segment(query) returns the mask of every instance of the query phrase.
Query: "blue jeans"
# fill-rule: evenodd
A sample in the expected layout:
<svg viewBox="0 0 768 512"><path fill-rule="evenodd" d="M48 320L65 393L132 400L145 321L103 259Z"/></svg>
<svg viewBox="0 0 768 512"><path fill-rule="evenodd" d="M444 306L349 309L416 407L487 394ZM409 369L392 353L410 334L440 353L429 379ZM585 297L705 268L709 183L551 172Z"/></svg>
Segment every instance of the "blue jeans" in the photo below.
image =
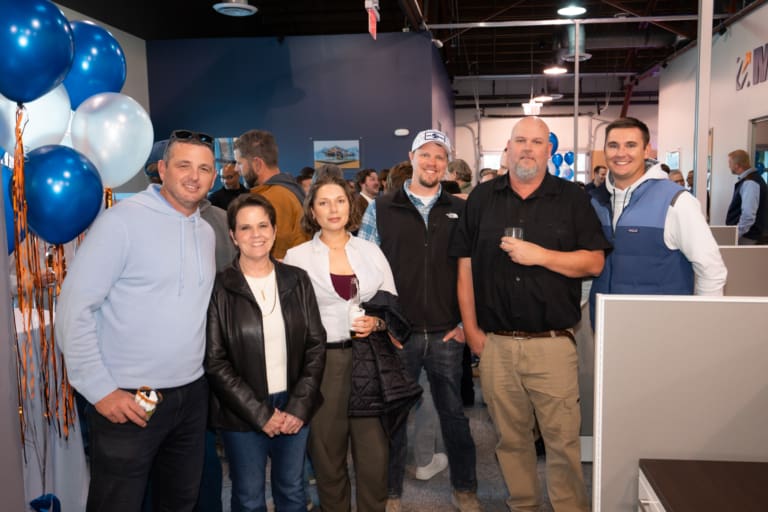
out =
<svg viewBox="0 0 768 512"><path fill-rule="evenodd" d="M271 458L271 473L270 478L275 508L282 512L298 512L307 510L304 489L304 464L309 428L306 424L296 435L283 434L270 438L261 431L242 432L222 430L221 434L229 464L230 478L232 482L231 512L267 512L265 493L267 458ZM270 395L270 401L273 406L282 409L289 395L285 392Z"/></svg>
<svg viewBox="0 0 768 512"><path fill-rule="evenodd" d="M87 508L88 512L107 510L118 512L134 512L140 509L147 485L151 479L153 492L151 501L153 510L191 511L197 499L203 465L205 428L207 415L208 387L206 380L202 377L192 383L175 388L161 390L164 397L144 429L132 423L113 423L100 414L89 404L87 409L90 437L91 476Z"/></svg>
<svg viewBox="0 0 768 512"><path fill-rule="evenodd" d="M477 487L476 472L476 452L469 426L469 422L464 413L461 393L462 361L464 344L454 340L442 341L445 331L429 333L414 333L409 337L402 350L398 352L409 375L418 382L422 367L425 369L430 385L432 398L439 417L442 434L449 463L451 484L454 489L461 491L475 491ZM388 492L389 497L398 497L402 494L407 452L407 426L404 422L401 427L391 436L390 445Z"/></svg>

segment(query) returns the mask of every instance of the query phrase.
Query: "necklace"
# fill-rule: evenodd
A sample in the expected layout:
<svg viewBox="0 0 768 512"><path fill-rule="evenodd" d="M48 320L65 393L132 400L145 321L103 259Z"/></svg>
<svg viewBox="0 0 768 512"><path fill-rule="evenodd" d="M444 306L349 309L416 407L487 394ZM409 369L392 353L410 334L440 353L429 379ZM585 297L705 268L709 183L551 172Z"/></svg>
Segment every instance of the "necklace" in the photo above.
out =
<svg viewBox="0 0 768 512"><path fill-rule="evenodd" d="M245 277L261 310L264 317L268 316L274 313L278 299L276 277L274 270L264 278L258 278L247 276ZM264 282L264 286L259 286L260 281ZM267 305L271 302L271 307ZM264 312L268 309L268 312Z"/></svg>
<svg viewBox="0 0 768 512"><path fill-rule="evenodd" d="M349 236L345 233L343 242L339 245L331 245L330 243L325 237L321 236L320 239L330 250L343 250L347 244L349 240Z"/></svg>

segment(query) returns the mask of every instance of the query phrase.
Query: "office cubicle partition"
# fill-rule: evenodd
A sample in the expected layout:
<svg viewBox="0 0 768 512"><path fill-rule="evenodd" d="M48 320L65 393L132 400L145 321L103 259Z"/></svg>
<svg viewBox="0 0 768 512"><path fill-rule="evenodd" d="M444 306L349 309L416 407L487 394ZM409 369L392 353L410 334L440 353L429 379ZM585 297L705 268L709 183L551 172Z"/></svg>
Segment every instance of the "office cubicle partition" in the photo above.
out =
<svg viewBox="0 0 768 512"><path fill-rule="evenodd" d="M768 461L768 382L765 377L768 358L768 332L765 320L768 316L768 297L714 297L599 295L597 300L595 376L593 493L593 512L634 512L637 508L638 460L642 458L664 458L716 460Z"/></svg>

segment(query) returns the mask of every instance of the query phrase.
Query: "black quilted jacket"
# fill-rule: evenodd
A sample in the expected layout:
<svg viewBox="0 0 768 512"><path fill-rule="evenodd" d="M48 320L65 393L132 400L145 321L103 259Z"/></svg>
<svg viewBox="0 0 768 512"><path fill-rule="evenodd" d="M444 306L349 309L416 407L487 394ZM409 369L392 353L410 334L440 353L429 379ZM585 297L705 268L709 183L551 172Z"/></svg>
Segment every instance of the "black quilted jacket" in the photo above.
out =
<svg viewBox="0 0 768 512"><path fill-rule="evenodd" d="M385 431L389 436L406 419L411 407L417 402L423 391L420 385L408 375L397 352L397 348L392 344L386 331L374 332L365 340L356 339L353 348L352 381L348 410L349 416L380 416ZM395 296L380 290L372 299L362 305L367 315L381 318L386 321L388 332L396 339L404 341L410 334L409 324L401 312Z"/></svg>

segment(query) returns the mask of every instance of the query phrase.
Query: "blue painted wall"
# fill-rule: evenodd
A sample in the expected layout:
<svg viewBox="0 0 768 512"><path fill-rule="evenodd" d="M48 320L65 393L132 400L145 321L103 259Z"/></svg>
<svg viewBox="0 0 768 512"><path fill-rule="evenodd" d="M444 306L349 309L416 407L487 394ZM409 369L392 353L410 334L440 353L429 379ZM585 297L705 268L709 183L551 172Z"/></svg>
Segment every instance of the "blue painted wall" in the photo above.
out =
<svg viewBox="0 0 768 512"><path fill-rule="evenodd" d="M303 167L312 164L312 140L360 139L361 166L382 169L406 158L414 135L420 130L440 124L452 137L453 119L451 87L438 54L429 37L415 33L386 33L373 40L367 35L288 37L281 42L274 38L232 38L212 40L186 40L148 41L147 48L151 115L157 139L165 139L172 129L183 128L204 131L218 137L234 137L251 128L267 129L274 133L280 149L280 168L294 175ZM393 132L398 128L409 128L411 135L397 138Z"/></svg>

